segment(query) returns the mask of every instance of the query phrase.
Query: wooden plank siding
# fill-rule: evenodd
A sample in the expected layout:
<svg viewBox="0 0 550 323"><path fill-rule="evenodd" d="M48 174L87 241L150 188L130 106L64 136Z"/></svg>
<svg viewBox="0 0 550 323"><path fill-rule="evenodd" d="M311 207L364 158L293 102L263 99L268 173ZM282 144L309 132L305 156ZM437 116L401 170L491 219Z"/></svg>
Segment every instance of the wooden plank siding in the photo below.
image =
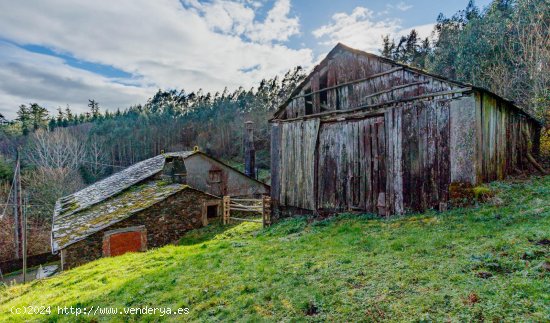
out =
<svg viewBox="0 0 550 323"><path fill-rule="evenodd" d="M385 181L386 165L383 160L386 153L384 121L384 117L375 117L357 121L337 122L325 123L321 125L319 135L318 154L316 159L318 171L316 175L318 183L317 194L317 200L318 210L342 211L347 210L363 210L371 212L375 211L379 193L385 192Z"/></svg>
<svg viewBox="0 0 550 323"><path fill-rule="evenodd" d="M299 208L311 210L315 209L314 179L315 175L314 170L314 163L317 135L319 128L319 120L308 120L282 124L280 147L280 163L278 179L281 185L277 199L282 205L291 205Z"/></svg>
<svg viewBox="0 0 550 323"><path fill-rule="evenodd" d="M332 59L328 61L325 67L313 72L307 83L303 85L302 90L289 102L285 112L285 119L308 115L305 108L305 101L312 101L313 108L310 112L314 114L321 112L355 108L366 105L374 105L394 101L413 96L457 89L459 86L408 70L399 67L379 60L348 52L343 52L338 54ZM365 81L351 84L346 86L326 90L326 101L321 101L322 93L314 93L323 89L365 78L378 74L383 74ZM320 81L321 77L326 77L327 82L321 86ZM388 70L393 72L386 74L382 73Z"/></svg>
<svg viewBox="0 0 550 323"><path fill-rule="evenodd" d="M274 142L280 142L272 151L275 172L272 178L272 185L282 187L271 189L281 204L321 212L357 211L376 212L380 195L384 193L385 207L391 215L437 207L441 201L446 202L448 197L448 185L450 181L450 144L449 123L450 99L402 103L387 109L383 115L356 120L333 121L323 122L319 119L287 122L273 125Z"/></svg>
<svg viewBox="0 0 550 323"><path fill-rule="evenodd" d="M528 146L523 136L524 131L530 136L535 150L538 145L538 123L509 102L484 90L444 79L371 55L341 47L340 50L333 50L293 94L293 98L283 105L272 120L272 200L282 211L286 208L307 210L319 214L347 211L354 211L387 214L398 214L435 208L445 208L449 198L449 187L452 182L468 183L472 185L504 178L516 170L526 168L525 157Z"/></svg>
<svg viewBox="0 0 550 323"><path fill-rule="evenodd" d="M527 168L525 156L528 148L523 136L523 132L527 133L533 143L537 142L536 134L537 126L534 122L523 115L514 112L510 104L489 93L477 92L475 96L476 116L477 142L476 160L477 164L477 183L486 182L503 179L517 170L524 170Z"/></svg>

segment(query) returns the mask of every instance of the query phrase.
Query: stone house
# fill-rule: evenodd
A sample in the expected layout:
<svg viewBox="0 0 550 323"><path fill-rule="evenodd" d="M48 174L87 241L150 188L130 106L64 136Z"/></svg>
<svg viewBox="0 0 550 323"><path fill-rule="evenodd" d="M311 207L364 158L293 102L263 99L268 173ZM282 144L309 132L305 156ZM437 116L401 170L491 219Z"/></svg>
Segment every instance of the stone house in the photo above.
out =
<svg viewBox="0 0 550 323"><path fill-rule="evenodd" d="M140 162L73 194L59 199L54 210L51 238L52 253L61 253L62 269L68 269L105 256L114 256L133 251L141 251L175 242L187 231L207 225L210 220L221 215L221 199L222 195L237 196L260 196L269 193L269 186L245 175L233 168L199 151L163 154Z"/></svg>

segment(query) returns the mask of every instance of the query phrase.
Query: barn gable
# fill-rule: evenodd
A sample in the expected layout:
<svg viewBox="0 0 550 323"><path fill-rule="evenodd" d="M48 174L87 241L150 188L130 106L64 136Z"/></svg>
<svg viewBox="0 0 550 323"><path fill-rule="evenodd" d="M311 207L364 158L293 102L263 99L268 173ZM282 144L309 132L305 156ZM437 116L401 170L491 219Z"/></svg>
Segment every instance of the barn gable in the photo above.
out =
<svg viewBox="0 0 550 323"><path fill-rule="evenodd" d="M466 93L474 91L486 94L506 103L512 110L521 115L540 125L539 121L523 109L517 107L514 103L487 90L473 85L448 79L380 56L355 49L339 43L327 55L292 93L287 101L280 106L271 120L285 120L297 118L306 118L311 115L334 115L356 110L362 110L378 108L386 104L426 98L433 96L459 97Z"/></svg>
<svg viewBox="0 0 550 323"><path fill-rule="evenodd" d="M289 119L324 113L376 107L384 103L396 102L403 99L441 92L462 92L471 90L470 86L456 82L452 82L376 55L353 49L339 43L301 84L296 89L291 96L279 109L275 114L273 119Z"/></svg>

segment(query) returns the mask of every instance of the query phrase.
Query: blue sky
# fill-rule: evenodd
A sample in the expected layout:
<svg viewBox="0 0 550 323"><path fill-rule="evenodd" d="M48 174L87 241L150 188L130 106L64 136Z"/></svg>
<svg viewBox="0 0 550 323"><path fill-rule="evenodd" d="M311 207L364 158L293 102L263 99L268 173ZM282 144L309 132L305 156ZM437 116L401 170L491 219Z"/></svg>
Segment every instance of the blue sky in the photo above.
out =
<svg viewBox="0 0 550 323"><path fill-rule="evenodd" d="M86 111L88 99L95 99L103 109L113 110L144 102L158 89L175 89L215 91L253 86L262 79L279 75L298 64L310 69L338 42L376 53L380 46L382 34L398 37L414 28L423 36L429 36L439 12L449 16L467 6L467 0L445 1L417 0L377 1L345 0L341 1L269 0L155 0L79 1L75 0L19 1L0 0L0 113L12 119L19 105L35 101L52 111L70 104L72 110L79 112ZM477 0L476 5L483 7L491 0Z"/></svg>

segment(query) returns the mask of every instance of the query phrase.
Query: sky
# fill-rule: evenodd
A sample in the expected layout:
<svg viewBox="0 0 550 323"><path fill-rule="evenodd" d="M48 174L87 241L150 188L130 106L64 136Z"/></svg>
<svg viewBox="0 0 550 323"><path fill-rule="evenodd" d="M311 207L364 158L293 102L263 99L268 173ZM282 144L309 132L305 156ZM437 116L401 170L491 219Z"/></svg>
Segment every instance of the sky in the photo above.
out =
<svg viewBox="0 0 550 323"><path fill-rule="evenodd" d="M119 0L115 1L99 0L92 1L76 0L0 0L0 112L9 119L15 118L19 105L35 102L47 108L54 114L57 108L69 105L74 112L87 112L88 99L95 99L103 110L123 109L136 104L142 104L159 89L183 89L187 92L199 90L208 91L234 90L240 86L247 88L257 85L261 79L283 74L288 70L299 65L309 70L339 42L368 52L379 53L383 34L397 38L415 28L423 38L429 36L439 13L449 16L466 7L468 0L439 1L435 0L237 0ZM491 0L477 0L476 5L485 7Z"/></svg>

